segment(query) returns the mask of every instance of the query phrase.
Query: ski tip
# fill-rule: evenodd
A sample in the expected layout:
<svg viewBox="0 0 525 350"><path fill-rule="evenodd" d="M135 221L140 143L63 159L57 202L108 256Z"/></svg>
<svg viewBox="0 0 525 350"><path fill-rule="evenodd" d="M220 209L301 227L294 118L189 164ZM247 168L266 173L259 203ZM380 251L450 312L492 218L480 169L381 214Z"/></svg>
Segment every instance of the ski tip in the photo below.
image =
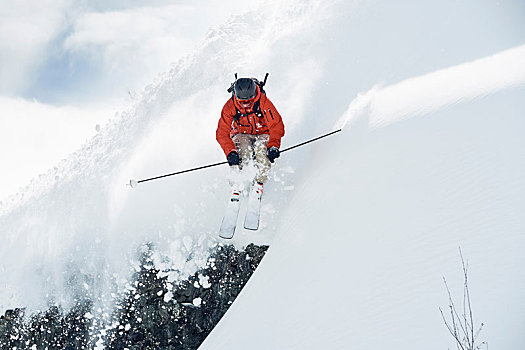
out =
<svg viewBox="0 0 525 350"><path fill-rule="evenodd" d="M130 180L128 184L126 185L129 186L132 188L134 188L138 186L138 182L135 180Z"/></svg>

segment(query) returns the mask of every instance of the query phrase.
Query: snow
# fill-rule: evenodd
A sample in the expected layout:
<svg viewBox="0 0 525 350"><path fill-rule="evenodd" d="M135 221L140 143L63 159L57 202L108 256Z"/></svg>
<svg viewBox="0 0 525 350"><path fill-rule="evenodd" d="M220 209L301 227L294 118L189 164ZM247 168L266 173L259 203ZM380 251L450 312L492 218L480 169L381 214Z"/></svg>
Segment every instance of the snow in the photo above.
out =
<svg viewBox="0 0 525 350"><path fill-rule="evenodd" d="M206 289L211 287L211 284L209 282L209 276L205 276L201 274L198 275L199 281L199 285Z"/></svg>
<svg viewBox="0 0 525 350"><path fill-rule="evenodd" d="M173 300L173 293L169 291L164 295L164 296L163 300L167 303L168 302L171 300Z"/></svg>
<svg viewBox="0 0 525 350"><path fill-rule="evenodd" d="M525 44L493 55L419 76L408 79L393 85L382 88L375 87L353 100L343 118L336 125L342 128L362 112L369 113L369 123L372 128L386 126L391 123L432 112L461 102L493 93L497 91L522 85L525 81L525 70L522 65L525 60Z"/></svg>
<svg viewBox="0 0 525 350"><path fill-rule="evenodd" d="M262 201L261 229L255 233L238 229L232 243L241 248L251 242L271 245L261 265L201 349L446 349L454 346L438 311L449 302L442 279L445 275L454 297L461 298L462 276L459 246L470 265L469 278L475 320L486 324L480 336L493 348L519 350L525 341L520 325L524 322L525 248L523 217L525 206L525 65L523 4L511 2L443 1L439 2L337 1L267 1L260 10L233 17L223 25L210 31L192 55L183 58L136 97L135 103L104 126L85 145L0 207L0 257L0 309L25 306L42 310L52 301L71 306L76 294L89 292L101 314L109 313L123 291L131 290L130 277L139 266L139 252L154 248L149 262L172 284L205 266L209 248L219 243L217 232L226 204L228 167L217 167L129 187L130 181L224 160L214 136L217 119L234 72L252 76L271 72L266 90L285 120L287 132L282 144L285 148L343 126L343 132L284 154L277 160ZM199 276L198 286L210 288L206 276ZM189 305L200 306L199 297ZM173 300L170 291L163 300Z"/></svg>
<svg viewBox="0 0 525 350"><path fill-rule="evenodd" d="M453 346L443 325L437 308L447 306L442 277L454 283L453 293L460 301L462 296L458 247L462 247L470 263L470 280L475 319L486 324L481 337L491 345L507 349L520 349L524 339L520 332L506 322L523 323L525 281L523 269L525 243L522 217L525 191L524 164L517 159L524 159L522 112L507 105L519 103L525 90L521 88L420 118L379 129L369 129L366 124L347 131L341 137L317 146L312 162L317 168L298 187L269 250L258 269L228 313L206 341L202 349L282 348L290 349L349 348L370 349L445 348ZM334 163L323 155L342 149L347 150L346 157Z"/></svg>
<svg viewBox="0 0 525 350"><path fill-rule="evenodd" d="M202 303L202 299L199 297L195 298L194 298L192 302L192 304L196 307L200 307Z"/></svg>

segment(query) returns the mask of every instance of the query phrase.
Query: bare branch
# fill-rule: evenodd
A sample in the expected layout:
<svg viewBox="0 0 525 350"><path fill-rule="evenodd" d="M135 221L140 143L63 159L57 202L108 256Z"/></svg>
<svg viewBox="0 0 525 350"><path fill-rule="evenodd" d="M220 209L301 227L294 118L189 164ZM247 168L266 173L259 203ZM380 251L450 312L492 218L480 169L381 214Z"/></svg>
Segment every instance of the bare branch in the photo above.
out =
<svg viewBox="0 0 525 350"><path fill-rule="evenodd" d="M488 343L483 342L479 345L476 345L476 341L484 325L482 322L480 326L475 332L475 327L469 287L468 272L468 261L465 260L462 253L461 248L459 248L459 252L461 259L464 280L463 289L463 298L462 313L460 316L457 310L449 287L445 278L443 276L443 280L448 294L450 314L450 321L448 321L441 308L439 308L442 318L449 332L455 340L457 349L460 350L481 350L484 344L487 350L488 350Z"/></svg>
<svg viewBox="0 0 525 350"><path fill-rule="evenodd" d="M456 328L454 327L456 326L451 327L447 321L445 317L441 308L439 308L441 315L446 326L450 334L455 338L457 347L459 349L465 350L465 349L462 345L461 339L460 341ZM452 320L454 324L454 319L452 319Z"/></svg>

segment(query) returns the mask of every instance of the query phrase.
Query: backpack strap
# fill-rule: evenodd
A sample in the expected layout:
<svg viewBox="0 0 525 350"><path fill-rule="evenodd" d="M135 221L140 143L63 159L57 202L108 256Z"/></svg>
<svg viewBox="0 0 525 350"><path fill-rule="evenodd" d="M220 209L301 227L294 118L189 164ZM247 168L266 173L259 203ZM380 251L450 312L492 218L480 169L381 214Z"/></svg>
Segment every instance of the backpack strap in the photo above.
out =
<svg viewBox="0 0 525 350"><path fill-rule="evenodd" d="M261 93L265 94L266 96L266 93L264 89L264 87L266 83L269 73L266 73L266 74L263 81L262 82L260 81L256 78L252 78L253 81L259 86Z"/></svg>
<svg viewBox="0 0 525 350"><path fill-rule="evenodd" d="M239 122L240 119L242 115L239 109L236 107L233 92L231 97L235 111L236 111L234 116L233 119L235 122Z"/></svg>
<svg viewBox="0 0 525 350"><path fill-rule="evenodd" d="M253 114L257 115L258 117L262 116L262 114L260 110L260 108L258 112L255 110L249 113L244 114L240 112L240 111L236 106L235 108L236 112L233 118L234 121L239 122L240 118L249 116Z"/></svg>
<svg viewBox="0 0 525 350"><path fill-rule="evenodd" d="M260 106L260 99L258 99L254 104L253 108L253 112L251 112L255 114L259 117L262 117L262 112Z"/></svg>
<svg viewBox="0 0 525 350"><path fill-rule="evenodd" d="M236 112L233 118L235 122L239 122L240 118L246 116L250 116L248 115L254 114L258 117L262 117L263 115L260 106L260 99L259 99L254 103L253 110L252 112L246 114L242 114L235 104L234 98L232 95L232 101Z"/></svg>

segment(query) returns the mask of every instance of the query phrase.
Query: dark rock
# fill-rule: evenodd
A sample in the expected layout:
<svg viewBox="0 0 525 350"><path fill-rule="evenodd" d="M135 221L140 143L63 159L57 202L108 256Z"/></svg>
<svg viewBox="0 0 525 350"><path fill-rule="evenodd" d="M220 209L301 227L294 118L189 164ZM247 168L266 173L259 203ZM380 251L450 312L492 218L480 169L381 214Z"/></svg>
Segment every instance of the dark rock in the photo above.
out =
<svg viewBox="0 0 525 350"><path fill-rule="evenodd" d="M52 349L86 349L90 342L89 331L90 321L83 316L90 310L90 304L80 304L72 308L66 315L59 306L51 306L47 311L34 314L26 321L23 309L7 310L4 317L0 317L0 349L29 349L35 344L39 350L47 348Z"/></svg>
<svg viewBox="0 0 525 350"><path fill-rule="evenodd" d="M259 264L268 247L251 244L242 251L238 251L232 246L218 245L211 255L206 267L168 290L166 278L159 278L159 273L150 262L151 247L147 247L143 252L143 257L140 271L135 275L136 289L127 293L119 304L118 312L113 316L113 323L118 325L98 337L93 335L93 329L99 329L104 321L86 317L92 310L92 302L85 298L80 298L78 304L66 313L58 306L51 306L48 310L31 315L26 319L24 309L7 310L4 316L0 316L0 349L30 349L34 344L39 349L93 349L100 336L107 349L151 349L182 350L197 349L228 309ZM208 283L199 286L199 276L206 276ZM171 300L165 301L164 297L169 291L174 295Z"/></svg>
<svg viewBox="0 0 525 350"><path fill-rule="evenodd" d="M158 271L153 268L141 270L137 276L138 285L137 290L132 292L122 304L122 311L118 317L119 325L128 325L124 331L116 329L108 334L107 342L108 348L130 348L134 346L138 349L197 349L204 339L223 316L259 264L268 247L264 246L256 246L252 244L243 251L239 252L232 246L218 246L216 250L210 257L206 268L199 271L189 278L168 291L166 287L166 279L158 277ZM199 282L199 275L207 277L209 285L196 287ZM163 296L168 292L173 293L173 300L166 302ZM200 298L200 304L194 305L195 298ZM134 336L137 332L144 337L139 339ZM136 294L141 295L140 299L135 298Z"/></svg>

